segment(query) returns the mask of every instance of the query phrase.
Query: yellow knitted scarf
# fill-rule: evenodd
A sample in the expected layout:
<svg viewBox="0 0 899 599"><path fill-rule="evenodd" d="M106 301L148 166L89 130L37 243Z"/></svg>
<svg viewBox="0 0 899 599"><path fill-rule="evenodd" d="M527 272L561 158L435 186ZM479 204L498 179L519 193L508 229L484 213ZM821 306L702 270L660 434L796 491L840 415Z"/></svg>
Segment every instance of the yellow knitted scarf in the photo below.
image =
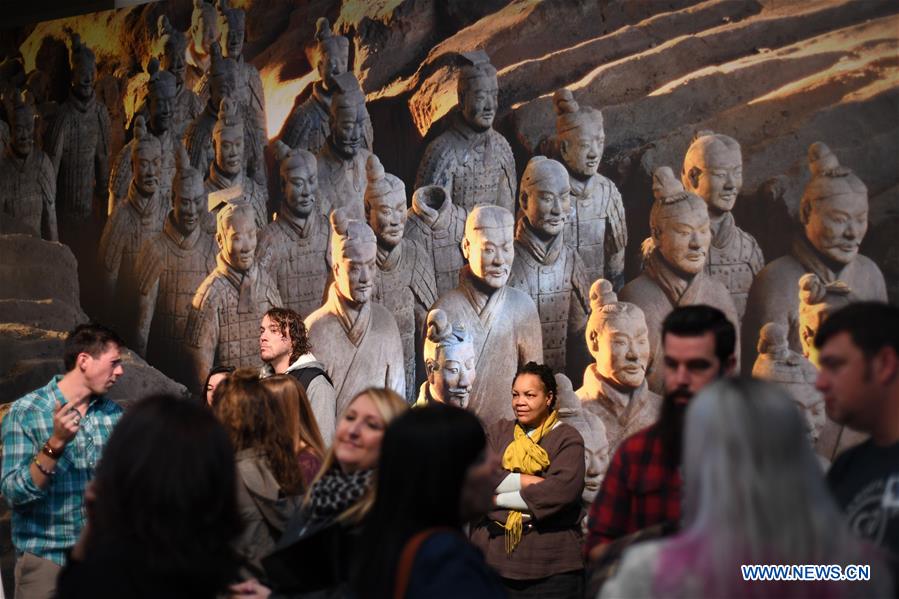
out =
<svg viewBox="0 0 899 599"><path fill-rule="evenodd" d="M513 432L514 439L507 447L503 455L502 463L503 469L513 472L532 475L546 470L550 464L550 460L546 450L539 445L540 440L551 430L558 420L557 411L552 411L543 423L529 436L520 424L516 423ZM504 525L505 531L505 542L507 554L511 554L519 544L523 533L523 520L521 512L511 509Z"/></svg>

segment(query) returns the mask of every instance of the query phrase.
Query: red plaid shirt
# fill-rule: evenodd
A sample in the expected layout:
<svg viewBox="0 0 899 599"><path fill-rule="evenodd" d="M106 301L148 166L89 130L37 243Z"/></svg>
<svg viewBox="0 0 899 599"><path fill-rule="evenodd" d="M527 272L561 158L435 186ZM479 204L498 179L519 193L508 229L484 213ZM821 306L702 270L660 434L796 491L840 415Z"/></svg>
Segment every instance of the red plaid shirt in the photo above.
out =
<svg viewBox="0 0 899 599"><path fill-rule="evenodd" d="M681 478L678 469L670 466L664 462L661 438L655 425L651 425L624 440L615 453L600 489L588 513L588 530L584 549L585 555L593 548L648 527L668 521L680 520Z"/></svg>

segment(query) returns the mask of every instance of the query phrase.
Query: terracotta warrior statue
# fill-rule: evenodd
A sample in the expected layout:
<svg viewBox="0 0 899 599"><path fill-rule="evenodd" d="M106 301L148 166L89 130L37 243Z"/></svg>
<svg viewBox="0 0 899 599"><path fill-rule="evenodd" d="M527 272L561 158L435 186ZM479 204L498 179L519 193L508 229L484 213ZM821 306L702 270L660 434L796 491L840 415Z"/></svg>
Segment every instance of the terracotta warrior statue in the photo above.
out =
<svg viewBox="0 0 899 599"><path fill-rule="evenodd" d="M583 386L576 391L585 409L601 418L606 432L611 453L615 451L623 439L655 422L661 406L661 397L647 388L646 373L650 357L649 331L643 311L636 304L619 301L610 281L599 279L592 284L590 295L592 312L587 326L586 339L588 349L595 362L587 367L583 376Z"/></svg>
<svg viewBox="0 0 899 599"><path fill-rule="evenodd" d="M763 254L755 238L738 227L735 223L732 211L742 186L742 158L740 144L731 137L707 131L699 131L688 149L684 160L681 179L685 189L703 198L708 207L712 232L712 238L706 263L706 271L727 287L733 299L740 318L744 315L749 291L754 277L764 266Z"/></svg>
<svg viewBox="0 0 899 599"><path fill-rule="evenodd" d="M172 129L173 106L178 84L174 75L166 71L159 70L159 61L152 57L147 68L149 79L147 85L147 105L146 116L142 116L150 133L159 140L162 147L159 178L159 193L167 202L170 198L172 182L175 176L176 158L181 142ZM113 161L109 184L109 197L108 208L110 215L116 205L126 197L132 176L131 159L132 147L136 140L132 140L124 146Z"/></svg>
<svg viewBox="0 0 899 599"><path fill-rule="evenodd" d="M363 199L366 185L366 164L371 152L364 147L365 131L370 125L370 118L365 105L365 97L355 76L350 71L335 77L337 89L332 98L330 108L330 133L325 144L317 154L319 183L321 192L321 209L325 215L339 207L347 208L349 218L364 219Z"/></svg>
<svg viewBox="0 0 899 599"><path fill-rule="evenodd" d="M522 214L516 226L515 237L515 257L508 284L527 293L536 304L541 321L544 359L554 371L567 372L567 339L581 339L585 328L589 309L589 285L584 264L577 251L564 241L565 218L570 209L569 175L562 163L537 155L529 161L523 175L520 187L519 202Z"/></svg>
<svg viewBox="0 0 899 599"><path fill-rule="evenodd" d="M47 151L53 163L57 178L57 206L61 236L65 239L92 234L83 228L86 223L102 221L100 216L106 213L106 200L100 198L106 190L109 167L109 138L110 124L107 109L96 97L93 86L96 76L96 59L94 53L82 44L79 35L70 32L71 42L70 64L72 71L72 82L69 96L61 105L47 136ZM82 262L84 257L76 251L76 257Z"/></svg>
<svg viewBox="0 0 899 599"><path fill-rule="evenodd" d="M464 326L470 332L477 359L476 369L478 375L472 386L469 406L487 426L502 418L513 419L510 399L511 385L519 365L532 361L543 363L543 345L539 314L533 300L526 293L507 285L515 256L514 237L514 221L511 211L498 206L482 205L474 208L467 217L462 250L469 264L461 270L457 287L441 296L433 306L444 311L451 322Z"/></svg>
<svg viewBox="0 0 899 599"><path fill-rule="evenodd" d="M137 258L138 308L135 349L160 371L186 385L193 385L184 349L186 325L191 303L197 288L216 267L217 248L214 236L201 227L201 216L206 210L206 195L201 174L191 167L185 149L178 145L178 167L173 186L172 210L168 213L161 232L144 244Z"/></svg>
<svg viewBox="0 0 899 599"><path fill-rule="evenodd" d="M465 266L465 259L460 248L464 235L467 210L454 204L445 188L433 184L417 189L413 194L411 207L407 212L407 222L405 236L420 245L431 259L437 285L436 289L438 297L457 286L459 271Z"/></svg>
<svg viewBox="0 0 899 599"><path fill-rule="evenodd" d="M227 365L237 367L259 366L259 324L267 311L274 307L282 307L282 301L276 285L265 269L260 268L255 260L257 230L254 209L243 199L225 205L216 215L216 240L219 250L216 259L216 267L198 287L191 303L185 332L186 346L192 369L191 378L194 392L199 393L211 368L216 365Z"/></svg>
<svg viewBox="0 0 899 599"><path fill-rule="evenodd" d="M471 388L476 375L476 357L470 336L463 325L453 325L448 319L446 313L439 309L428 312L423 353L427 379L420 387L416 407L437 403L453 405L464 409L468 408Z"/></svg>
<svg viewBox="0 0 899 599"><path fill-rule="evenodd" d="M317 169L315 158L311 153L301 149L292 149L279 141L274 141L273 148L280 165L280 175L284 199L274 221L267 224L260 233L257 251L257 259L262 267L268 270L276 279L284 305L300 314L304 318L322 305L330 271L329 255L331 226L319 208Z"/></svg>
<svg viewBox="0 0 899 599"><path fill-rule="evenodd" d="M625 212L621 196L615 184L598 172L604 149L605 136L602 113L595 108L579 105L569 90L564 88L555 92L553 99L556 115L556 140L561 158L568 171L571 190L571 209L567 217L565 237L567 243L574 246L585 264L588 282L603 278L612 281L617 290L623 285L624 258L627 235Z"/></svg>
<svg viewBox="0 0 899 599"><path fill-rule="evenodd" d="M743 327L744 337L744 367L754 362L756 351L746 340L746 335L754 339L762 325L768 322L782 323L786 328L791 350L800 351L797 284L804 273L815 273L823 284L827 285L839 280L845 283L858 301L887 301L885 280L879 268L871 259L859 254L859 247L867 230L868 218L868 196L866 187L851 170L840 165L836 157L824 143L816 142L809 147L808 155L812 177L804 191L800 204L801 233L794 239L790 253L771 262L757 275L750 291Z"/></svg>
<svg viewBox="0 0 899 599"><path fill-rule="evenodd" d="M318 81L313 84L311 94L301 103L294 106L279 135L279 139L290 147L304 149L317 154L323 147L330 133L330 113L332 97L337 88L336 77L347 72L349 40L345 37L333 34L328 20L323 17L317 20L315 36L316 41L315 54L313 62L319 77ZM372 149L372 130L369 122L364 133L364 148Z"/></svg>
<svg viewBox="0 0 899 599"><path fill-rule="evenodd" d="M244 152L246 137L245 123L238 102L225 97L221 102L218 118L213 130L213 144L214 156L205 185L207 193L234 188L240 188L244 197L254 211L256 226L261 229L268 221L268 195L267 188L245 174Z"/></svg>
<svg viewBox="0 0 899 599"><path fill-rule="evenodd" d="M217 123L222 100L227 97L231 98L235 93L237 82L237 66L234 60L222 56L217 41L212 46L212 57L209 75L209 99L200 115L189 125L185 134L184 143L189 155L192 166L201 172L204 178L209 174L210 166L214 158L213 131ZM241 106L240 113L244 112Z"/></svg>
<svg viewBox="0 0 899 599"><path fill-rule="evenodd" d="M752 376L779 384L791 395L803 414L808 425L810 439L813 445L817 442L826 421L823 398L815 388L817 373L815 366L807 359L789 348L787 340L787 332L783 325L778 323L766 323L761 329L757 345L758 355L752 369Z"/></svg>
<svg viewBox="0 0 899 599"><path fill-rule="evenodd" d="M651 355L647 377L650 390L662 394L662 363L661 324L668 313L675 307L696 304L706 304L721 310L737 328L739 324L735 305L725 286L706 273L705 267L711 236L709 214L705 202L697 195L686 192L669 167L658 167L653 175L653 188L655 199L650 214L651 237L644 243L645 260L643 274L624 286L618 296L621 300L635 304L644 312L649 333Z"/></svg>
<svg viewBox="0 0 899 599"><path fill-rule="evenodd" d="M371 300L377 271L377 241L371 229L365 222L349 218L343 209L333 211L330 219L332 227L331 249L334 282L329 287L326 303L306 318L305 323L310 341L318 358L325 364L337 394L337 414L341 413L356 394L371 386L388 387L405 397L404 359L400 334L392 314L384 307Z"/></svg>
<svg viewBox="0 0 899 599"><path fill-rule="evenodd" d="M169 127L177 139L181 140L189 125L199 115L203 108L203 104L195 93L185 81L187 40L184 33L174 28L165 15L160 15L158 22L159 43L161 47L161 65L164 70L172 74L175 78L175 94L171 104L171 122ZM149 107L145 104L138 109L137 114L142 114L148 119Z"/></svg>
<svg viewBox="0 0 899 599"><path fill-rule="evenodd" d="M429 144L419 166L415 188L434 184L446 187L455 203L469 210L479 203L495 204L514 212L515 191L517 179L512 151L506 139L492 128L496 114L498 90L496 71L483 49L459 55L462 62L457 87L459 110L453 115L450 127Z"/></svg>
<svg viewBox="0 0 899 599"><path fill-rule="evenodd" d="M583 404L574 389L571 380L563 373L555 373L558 398L557 402L559 419L573 427L580 433L584 441L585 451L585 485L582 497L584 508L589 507L593 502L607 470L611 456L614 451L611 446L602 419Z"/></svg>
<svg viewBox="0 0 899 599"><path fill-rule="evenodd" d="M809 360L813 365L818 366L818 352L814 345L814 339L819 328L830 314L856 300L853 296L851 289L842 281L835 281L825 285L815 273L805 273L799 280L798 285L799 301L798 314L799 336L803 356Z"/></svg>
<svg viewBox="0 0 899 599"><path fill-rule="evenodd" d="M139 116L135 121L133 142L130 146L132 179L126 197L117 205L107 221L101 238L98 252L103 280L103 289L107 307L124 331L134 331L134 306L137 295L136 264L138 252L146 241L156 236L162 229L169 206L169 199L163 195L160 182L161 176L162 148L159 139L149 132L143 118Z"/></svg>
<svg viewBox="0 0 899 599"><path fill-rule="evenodd" d="M187 86L197 93L200 89L202 80L211 67L211 47L219 38L219 16L214 6L204 0L194 0L190 27L188 33L190 38L186 56L187 62Z"/></svg>
<svg viewBox="0 0 899 599"><path fill-rule="evenodd" d="M56 195L56 175L50 158L35 145L35 127L37 115L33 98L28 90L13 95L10 115L11 138L0 156L0 219L13 218L32 231L34 236L54 241L58 240L57 231L55 199Z"/></svg>
<svg viewBox="0 0 899 599"><path fill-rule="evenodd" d="M435 292L436 286L431 259L416 242L403 238L406 221L406 203L405 186L399 178L385 172L377 156L371 154L368 159L367 168L368 181L364 199L365 209L369 225L374 232L377 240L377 257L378 275L375 280L373 300L387 308L394 316L402 338L406 379L406 396L410 404L415 401L416 380L425 378L421 355L416 355L416 348L421 347L421 337L428 311L437 298Z"/></svg>

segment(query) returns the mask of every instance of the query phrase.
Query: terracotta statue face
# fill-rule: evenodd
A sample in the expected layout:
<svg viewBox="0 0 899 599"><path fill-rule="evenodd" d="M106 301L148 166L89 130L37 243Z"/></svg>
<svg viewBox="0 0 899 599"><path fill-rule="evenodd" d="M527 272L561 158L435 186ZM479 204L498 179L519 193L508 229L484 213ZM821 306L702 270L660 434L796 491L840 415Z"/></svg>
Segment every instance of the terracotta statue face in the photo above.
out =
<svg viewBox="0 0 899 599"><path fill-rule="evenodd" d="M206 194L201 194L195 197L183 197L179 194L175 194L173 205L173 216L176 226L183 235L189 235L195 230L199 222L200 215L206 202Z"/></svg>
<svg viewBox="0 0 899 599"><path fill-rule="evenodd" d="M90 98L93 94L93 86L96 75L96 67L91 61L77 61L75 67L72 72L72 90L75 96L83 100Z"/></svg>
<svg viewBox="0 0 899 599"><path fill-rule="evenodd" d="M215 10L211 6L206 10L199 10L195 9L192 16L191 36L194 49L198 54L205 55L209 55L211 44L219 39L219 32L217 19Z"/></svg>
<svg viewBox="0 0 899 599"><path fill-rule="evenodd" d="M742 186L742 156L739 148L729 148L719 143L704 155L704 163L698 164L688 172L686 184L687 190L697 194L704 199L712 213L719 213L730 212L733 208Z"/></svg>
<svg viewBox="0 0 899 599"><path fill-rule="evenodd" d="M229 57L236 59L242 55L245 37L245 28L234 26L228 19L224 19L222 23L221 38L224 42L223 47L223 55Z"/></svg>
<svg viewBox="0 0 899 599"><path fill-rule="evenodd" d="M184 76L186 68L185 58L183 52L180 53L167 46L161 61L161 67L173 74L179 87L184 83Z"/></svg>
<svg viewBox="0 0 899 599"><path fill-rule="evenodd" d="M595 361L597 373L605 379L620 387L633 388L639 387L643 383L650 354L648 331L644 316L640 312L626 315L620 315L606 320L599 329L590 332L591 343L589 345L590 352Z"/></svg>
<svg viewBox="0 0 899 599"><path fill-rule="evenodd" d="M149 107L153 130L158 133L168 130L171 124L174 113L174 90L170 89L166 86L160 86L149 94Z"/></svg>
<svg viewBox="0 0 899 599"><path fill-rule="evenodd" d="M826 417L825 404L823 399L807 406L799 403L800 410L804 416L807 424L810 438L813 443L817 441L826 423Z"/></svg>
<svg viewBox="0 0 899 599"><path fill-rule="evenodd" d="M468 406L470 390L476 375L476 358L472 344L467 341L439 347L435 356L426 360L428 369L428 386L431 397L441 402L464 408Z"/></svg>
<svg viewBox="0 0 899 599"><path fill-rule="evenodd" d="M668 208L660 220L661 230L654 233L656 244L662 255L672 266L688 275L694 275L700 272L704 267L711 238L710 224L708 210L697 202L683 201Z"/></svg>
<svg viewBox="0 0 899 599"><path fill-rule="evenodd" d="M485 77L481 77L469 80L465 88L459 94L459 104L461 108L461 113L467 124L477 131L484 131L492 127L498 104L498 88L496 79Z"/></svg>
<svg viewBox="0 0 899 599"><path fill-rule="evenodd" d="M376 259L377 247L375 243L358 243L346 248L342 257L336 257L333 269L338 292L344 298L359 304L369 302L373 290L374 276L377 269Z"/></svg>
<svg viewBox="0 0 899 599"><path fill-rule="evenodd" d="M339 75L347 72L347 64L336 54L325 53L320 58L316 66L317 71L324 88L327 90L335 89L335 78Z"/></svg>
<svg viewBox="0 0 899 599"><path fill-rule="evenodd" d="M301 218L307 218L315 207L318 188L317 172L314 165L306 163L291 169L286 173L283 182L283 189L286 207L295 215Z"/></svg>
<svg viewBox="0 0 899 599"><path fill-rule="evenodd" d="M846 193L828 197L812 203L807 222L804 225L805 234L810 243L827 258L841 264L849 264L858 254L860 244L865 235L868 224L868 199L865 193Z"/></svg>
<svg viewBox="0 0 899 599"><path fill-rule="evenodd" d="M565 216L571 211L570 194L570 186L568 176L560 174L559 176L545 176L540 180L533 184L522 193L522 208L532 228L544 237L555 237L563 231L565 224Z"/></svg>
<svg viewBox="0 0 899 599"><path fill-rule="evenodd" d="M466 235L462 245L463 255L467 259L473 275L477 278L493 288L498 289L504 286L509 278L511 266L514 259L514 236L513 227L499 227L483 228L472 230L470 235Z"/></svg>
<svg viewBox="0 0 899 599"><path fill-rule="evenodd" d="M372 201L368 217L368 221L378 240L378 244L388 248L392 248L399 244L403 237L407 216L405 196L397 193L380 196Z"/></svg>
<svg viewBox="0 0 899 599"><path fill-rule="evenodd" d="M588 177L596 174L603 154L605 138L603 127L597 126L592 128L580 127L568 131L562 135L560 149L563 160L568 168L577 175L584 177Z"/></svg>
<svg viewBox="0 0 899 599"><path fill-rule="evenodd" d="M350 158L356 155L364 139L365 122L368 118L365 108L340 108L336 113L332 130L332 137L335 148L339 154L345 158Z"/></svg>
<svg viewBox="0 0 899 599"><path fill-rule="evenodd" d="M257 231L253 215L247 210L235 212L226 222L223 232L216 236L223 257L228 264L238 271L245 272L252 268L257 241Z"/></svg>
<svg viewBox="0 0 899 599"><path fill-rule="evenodd" d="M158 189L160 181L161 171L161 156L159 150L150 149L157 146L150 146L142 145L132 160L132 164L135 187L145 196L149 196L155 193Z"/></svg>
<svg viewBox="0 0 899 599"><path fill-rule="evenodd" d="M225 127L214 136L215 159L217 168L224 173L230 176L234 176L242 172L244 156L244 140L243 131L238 127Z"/></svg>
<svg viewBox="0 0 899 599"><path fill-rule="evenodd" d="M33 118L27 118L23 116L17 116L14 119L12 134L10 142L10 146L13 151L18 157L23 158L30 155L34 146L34 131L35 123Z"/></svg>

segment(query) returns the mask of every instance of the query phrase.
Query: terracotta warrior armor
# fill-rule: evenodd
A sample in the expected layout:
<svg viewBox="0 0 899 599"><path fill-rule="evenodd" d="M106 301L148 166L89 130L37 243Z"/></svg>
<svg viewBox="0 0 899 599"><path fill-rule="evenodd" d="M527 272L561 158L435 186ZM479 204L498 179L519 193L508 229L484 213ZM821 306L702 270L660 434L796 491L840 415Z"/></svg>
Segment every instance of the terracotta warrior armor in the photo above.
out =
<svg viewBox="0 0 899 599"><path fill-rule="evenodd" d="M431 261L423 249L413 241L403 238L406 221L406 203L405 186L398 177L386 173L377 157L372 154L368 160L367 169L368 181L364 201L368 222L375 234L377 241L377 257L378 275L375 280L374 301L388 308L395 318L402 339L406 380L406 398L411 405L415 400L416 383L425 378L421 354L416 355L416 348L421 347L421 337L428 311L437 298L435 293L436 285Z"/></svg>
<svg viewBox="0 0 899 599"><path fill-rule="evenodd" d="M708 206L712 231L712 239L706 264L706 271L726 286L731 294L741 320L744 315L747 297L754 277L765 265L761 249L755 239L736 225L732 211L742 186L742 158L740 145L732 137L707 131L700 131L693 140L685 156L681 178L685 189L702 197Z"/></svg>
<svg viewBox="0 0 899 599"><path fill-rule="evenodd" d="M159 45L161 46L161 65L164 70L172 74L175 78L175 94L171 102L171 122L169 127L176 139L181 140L189 126L203 110L203 104L193 90L185 83L186 68L185 55L187 47L187 40L184 33L174 28L165 15L160 15L158 22ZM135 112L149 119L149 106L145 103Z"/></svg>
<svg viewBox="0 0 899 599"><path fill-rule="evenodd" d="M745 340L748 334L753 340L764 323L771 322L782 323L787 331L791 350L801 352L798 319L799 298L797 292L799 279L806 273L814 273L825 286L840 280L850 288L855 299L862 301L887 301L886 286L883 275L874 261L858 253L867 228L869 207L867 188L849 169L840 165L836 157L825 144L816 141L808 150L812 178L805 189L800 204L802 231L792 243L791 253L769 263L757 276L750 291L744 323L744 367L748 368L754 361L757 349Z"/></svg>
<svg viewBox="0 0 899 599"><path fill-rule="evenodd" d="M331 215L332 232L331 243L334 282L329 286L326 303L305 319L308 336L317 357L325 364L337 394L337 414L341 413L358 393L372 386L388 387L405 397L405 382L403 350L399 331L392 314L385 308L371 300L376 275L377 243L374 233L365 222L348 218L345 210L337 209Z"/></svg>
<svg viewBox="0 0 899 599"><path fill-rule="evenodd" d="M686 192L669 167L658 167L653 175L655 200L650 213L651 237L643 244L646 255L643 274L625 285L618 296L621 300L635 304L643 310L649 332L651 355L647 376L650 391L663 393L661 328L664 318L677 306L704 304L720 309L735 326L739 327L738 316L732 299L725 286L706 273L705 266L711 235L708 210L704 201L697 195Z"/></svg>
<svg viewBox="0 0 899 599"><path fill-rule="evenodd" d="M568 171L571 191L571 208L567 218L565 236L566 242L576 248L585 265L587 280L591 282L601 278L612 281L617 290L623 285L624 255L627 238L625 213L621 196L615 184L598 172L603 153L605 137L602 113L596 109L578 104L568 89L561 89L554 94L553 99L556 115L556 141L559 153Z"/></svg>
<svg viewBox="0 0 899 599"><path fill-rule="evenodd" d="M243 199L225 205L216 215L216 240L220 250L216 258L216 267L198 287L191 304L185 334L187 351L191 357L193 391L199 393L210 369L215 365L227 365L237 367L259 366L259 324L267 311L274 307L283 307L276 284L266 271L257 265L255 258L257 228L252 207Z"/></svg>
<svg viewBox="0 0 899 599"><path fill-rule="evenodd" d="M405 237L419 244L430 258L436 281L437 297L457 286L459 271L465 266L465 260L461 250L467 212L464 208L454 204L445 189L438 186L431 185L417 189L412 195L412 206L408 209Z"/></svg>
<svg viewBox="0 0 899 599"><path fill-rule="evenodd" d="M189 165L189 159L183 147L179 146L178 168L173 187L173 208L166 218L161 232L144 244L137 259L138 313L135 349L160 371L186 385L193 385L187 365L188 357L184 352L186 324L192 300L198 287L216 267L217 246L213 235L201 227L201 216L206 209L206 195L201 175Z"/></svg>
<svg viewBox="0 0 899 599"><path fill-rule="evenodd" d="M577 251L564 242L565 217L570 209L568 174L561 163L538 155L529 161L522 178L519 199L522 215L516 226L515 239L515 257L508 285L526 292L536 304L541 322L544 360L554 371L567 372L567 339L581 339L587 321L589 288L584 265Z"/></svg>
<svg viewBox="0 0 899 599"><path fill-rule="evenodd" d="M57 233L55 200L56 194L56 177L51 160L35 144L36 109L30 92L24 91L14 96L11 108L11 138L0 156L0 220L14 219L32 231L32 235L54 241L58 239Z"/></svg>
<svg viewBox="0 0 899 599"><path fill-rule="evenodd" d="M507 209L497 206L484 205L475 207L468 215L462 249L469 264L460 271L458 287L440 296L433 307L444 311L451 322L463 325L471 333L477 359L476 370L478 374L471 388L469 406L487 426L501 419L513 419L510 396L512 382L519 366L530 361L543 362L542 338L539 314L533 300L526 293L507 285L515 254L513 216Z"/></svg>
<svg viewBox="0 0 899 599"><path fill-rule="evenodd" d="M454 202L468 210L480 203L495 204L514 212L514 196L517 179L512 151L506 139L492 128L496 113L498 90L496 72L485 51L479 50L461 54L462 63L457 86L459 110L452 116L450 127L427 146L417 173L416 188L431 184L443 186L448 190Z"/></svg>
<svg viewBox="0 0 899 599"><path fill-rule="evenodd" d="M330 271L329 256L331 226L319 209L316 157L304 150L293 150L277 140L274 145L275 152L280 164L280 175L284 199L274 221L267 224L260 233L256 260L275 277L285 307L292 309L305 318L323 304Z"/></svg>

